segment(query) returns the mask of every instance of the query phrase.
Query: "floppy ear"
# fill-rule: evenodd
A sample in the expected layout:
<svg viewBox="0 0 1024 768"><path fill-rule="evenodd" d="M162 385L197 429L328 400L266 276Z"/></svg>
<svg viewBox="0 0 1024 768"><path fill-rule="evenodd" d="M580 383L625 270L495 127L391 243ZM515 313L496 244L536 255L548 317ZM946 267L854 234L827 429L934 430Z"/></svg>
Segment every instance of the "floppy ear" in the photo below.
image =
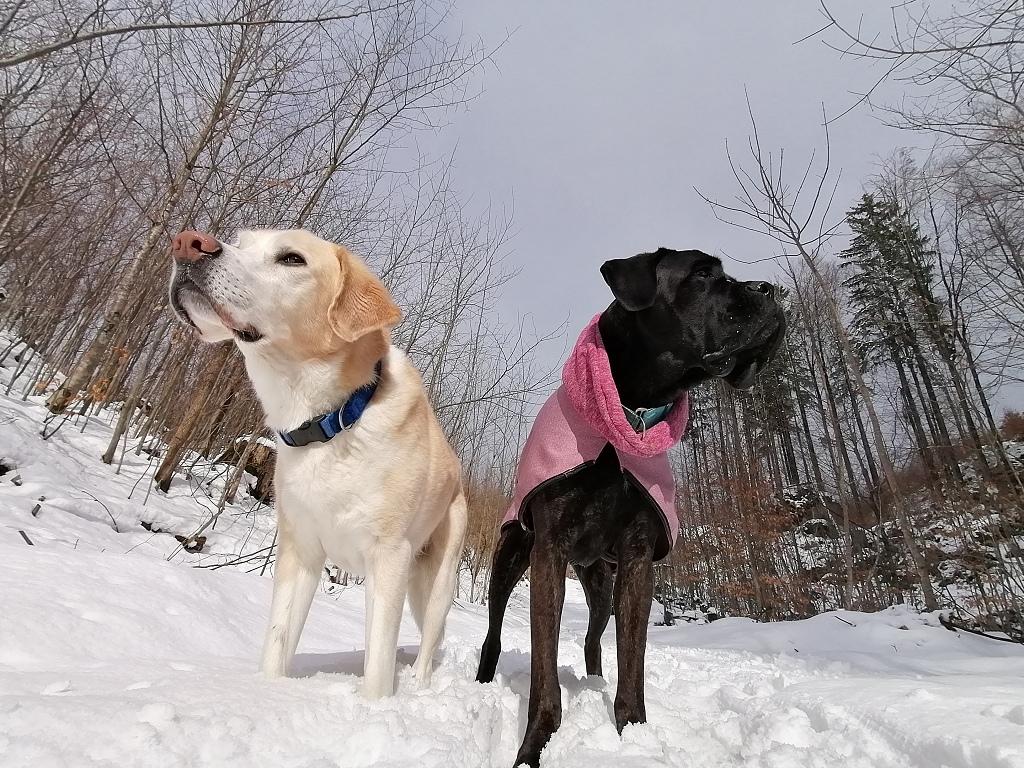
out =
<svg viewBox="0 0 1024 768"><path fill-rule="evenodd" d="M341 270L341 286L331 306L329 318L331 326L344 341L351 342L372 331L390 328L402 321L402 314L379 279L368 269L362 261L344 249L339 248L337 253Z"/></svg>
<svg viewBox="0 0 1024 768"><path fill-rule="evenodd" d="M660 249L656 252L641 254L625 259L617 259L606 261L601 268L601 273L615 297L626 310L634 311L650 308L655 301L657 290L657 267L662 257L664 249Z"/></svg>

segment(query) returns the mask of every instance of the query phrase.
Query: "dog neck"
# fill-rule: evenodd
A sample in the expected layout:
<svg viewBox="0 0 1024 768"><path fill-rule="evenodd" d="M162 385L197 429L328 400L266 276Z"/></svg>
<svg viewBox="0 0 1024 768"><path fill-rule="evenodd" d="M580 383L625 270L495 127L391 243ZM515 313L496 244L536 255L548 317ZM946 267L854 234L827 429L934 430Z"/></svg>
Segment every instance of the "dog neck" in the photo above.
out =
<svg viewBox="0 0 1024 768"><path fill-rule="evenodd" d="M342 406L357 389L373 380L375 364L384 357L390 347L390 340L385 331L374 331L327 356L311 359L300 359L287 350L278 348L259 350L240 344L246 363L247 372L265 412L267 426L276 431L289 431L310 419L330 412Z"/></svg>
<svg viewBox="0 0 1024 768"><path fill-rule="evenodd" d="M639 324L635 312L625 311L618 302L613 302L600 318L598 327L609 358L611 373L623 405L631 409L657 407L674 402L686 392L707 378L707 374L698 361L681 358L670 350L654 348Z"/></svg>

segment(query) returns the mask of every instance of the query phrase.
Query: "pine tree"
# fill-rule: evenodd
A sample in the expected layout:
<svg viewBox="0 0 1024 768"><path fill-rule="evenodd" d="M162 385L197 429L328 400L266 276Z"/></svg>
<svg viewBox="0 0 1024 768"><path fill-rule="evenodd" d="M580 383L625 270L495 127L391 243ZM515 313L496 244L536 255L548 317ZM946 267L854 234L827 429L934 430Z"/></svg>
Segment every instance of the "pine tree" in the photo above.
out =
<svg viewBox="0 0 1024 768"><path fill-rule="evenodd" d="M906 215L895 201L879 200L872 194L865 194L859 203L848 212L847 221L854 235L849 248L840 254L845 266L854 270L845 281L854 310L854 317L851 328L857 339L862 359L876 364L889 361L892 357L908 350L916 341L922 313L918 310L922 304L936 305L931 286L934 282L934 252L929 249L929 240L921 233L920 226Z"/></svg>
<svg viewBox="0 0 1024 768"><path fill-rule="evenodd" d="M845 281L853 311L852 333L857 343L861 357L867 365L891 364L899 378L904 410L923 461L934 477L945 474L954 480L960 480L957 464L948 460L951 441L937 393L937 375L929 345L941 346L945 338L942 305L934 296L935 254L920 227L894 199L865 194L857 205L848 212L847 221L854 235L849 248L841 253L844 266L852 271Z"/></svg>

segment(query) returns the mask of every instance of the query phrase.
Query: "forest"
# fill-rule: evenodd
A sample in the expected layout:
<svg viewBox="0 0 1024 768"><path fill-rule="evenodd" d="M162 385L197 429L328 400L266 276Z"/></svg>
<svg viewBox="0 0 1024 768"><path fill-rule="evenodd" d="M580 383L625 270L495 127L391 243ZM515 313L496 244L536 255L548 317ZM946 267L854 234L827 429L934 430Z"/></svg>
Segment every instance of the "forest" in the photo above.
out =
<svg viewBox="0 0 1024 768"><path fill-rule="evenodd" d="M393 339L417 364L442 425L463 461L473 514L465 558L467 599L484 600L489 561L531 416L560 376L538 364L538 346L565 333L501 320L496 302L516 269L506 256L513 221L498 214L470 215L451 179L447 161L419 155L405 139L433 128L469 96L470 83L491 54L481 42L451 34L446 5L415 0L379 5L314 5L301 0L242 0L198 5L184 18L170 4L8 0L0 6L0 321L5 334L0 363L15 369L7 394L46 397L45 436L100 418L114 428L103 460L115 470L126 451L152 456L154 487L165 490L200 459L230 468L218 506L249 493L257 510L272 505L273 448L234 344L202 348L165 308L170 235L193 227L220 236L255 223L312 230L364 256L406 314ZM711 383L693 391L690 435L671 454L679 476L680 541L655 574L666 621L718 614L781 621L839 608L869 611L900 603L946 612L951 623L1024 641L1024 416L1017 412L1024 380L1020 331L1024 307L1024 7L1018 2L971 0L941 18L906 10L889 37L869 36L822 4L824 40L842 54L870 59L921 96L880 110L910 137L931 136L931 151L898 151L881 162L858 199L838 200L825 129L819 153L794 168L760 136L753 113L748 154L722 150L736 177L736 199L708 201L707 214L759 232L772 252L789 322L785 347L749 393Z"/></svg>

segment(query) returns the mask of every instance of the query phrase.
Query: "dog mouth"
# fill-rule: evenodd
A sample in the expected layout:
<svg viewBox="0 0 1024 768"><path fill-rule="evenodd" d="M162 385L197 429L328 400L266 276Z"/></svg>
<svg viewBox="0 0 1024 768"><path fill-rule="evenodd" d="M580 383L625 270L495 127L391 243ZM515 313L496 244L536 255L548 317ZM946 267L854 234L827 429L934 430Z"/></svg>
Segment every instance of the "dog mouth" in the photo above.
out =
<svg viewBox="0 0 1024 768"><path fill-rule="evenodd" d="M172 312L179 320L198 332L200 330L189 313L183 300L183 295L189 293L191 298L196 298L205 301L205 298L194 284L188 279L179 277L172 284L169 298Z"/></svg>
<svg viewBox="0 0 1024 768"><path fill-rule="evenodd" d="M755 360L744 366L739 366L729 375L724 379L735 389L743 391L751 389L755 382L756 376L760 369L758 361Z"/></svg>
<svg viewBox="0 0 1024 768"><path fill-rule="evenodd" d="M726 375L736 363L739 356L764 342L768 341L771 335L770 329L772 318L767 318L760 324L753 326L749 324L737 327L722 342L719 349L705 353L702 359L707 370L717 376Z"/></svg>
<svg viewBox="0 0 1024 768"><path fill-rule="evenodd" d="M204 304L238 340L247 343L254 343L264 339L264 334L250 324L244 324L237 321L227 309L212 300L186 275L181 275L174 281L170 297L171 309L180 319L200 334L201 330L189 312L187 304Z"/></svg>
<svg viewBox="0 0 1024 768"><path fill-rule="evenodd" d="M757 373L763 369L773 356L781 343L785 323L776 312L758 324L746 326L738 329L727 338L719 349L705 353L702 359L704 369L717 378L724 378L734 389L747 390L753 386Z"/></svg>

